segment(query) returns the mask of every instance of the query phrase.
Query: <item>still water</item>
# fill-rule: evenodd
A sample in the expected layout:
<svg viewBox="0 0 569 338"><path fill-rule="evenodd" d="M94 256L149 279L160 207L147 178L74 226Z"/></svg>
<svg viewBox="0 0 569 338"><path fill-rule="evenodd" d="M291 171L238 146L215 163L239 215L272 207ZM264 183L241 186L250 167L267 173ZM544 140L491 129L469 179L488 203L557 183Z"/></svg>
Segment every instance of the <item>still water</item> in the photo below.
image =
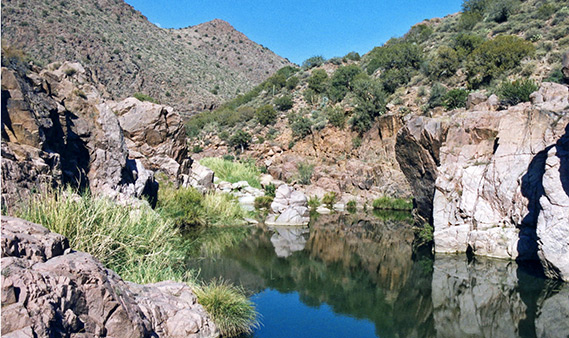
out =
<svg viewBox="0 0 569 338"><path fill-rule="evenodd" d="M358 215L322 215L306 229L291 228L252 227L235 235L215 252L207 252L202 259L190 261L190 267L199 270L201 279L221 278L242 286L252 294L251 298L261 316L262 324L251 337L543 337L569 337L569 284L542 279L529 268L518 266L515 262L477 258L469 260L465 255L415 255L412 250L413 234L409 221Z"/></svg>

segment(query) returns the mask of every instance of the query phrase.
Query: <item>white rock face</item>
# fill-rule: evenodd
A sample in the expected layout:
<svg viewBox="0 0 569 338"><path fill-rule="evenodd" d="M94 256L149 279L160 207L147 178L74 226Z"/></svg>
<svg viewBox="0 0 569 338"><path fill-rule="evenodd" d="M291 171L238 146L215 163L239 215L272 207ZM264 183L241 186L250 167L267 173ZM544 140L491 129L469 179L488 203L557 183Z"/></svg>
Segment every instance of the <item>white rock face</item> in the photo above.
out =
<svg viewBox="0 0 569 338"><path fill-rule="evenodd" d="M569 89L563 85L544 83L538 92L532 94L533 103L523 103L503 111L486 111L452 112L445 116L435 119L440 122L444 136L427 144L421 144L422 148L434 154L438 151L440 155L433 160L438 163L432 209L433 215L435 251L443 253L472 251L476 255L510 259L539 259L549 277L569 280L569 122L568 109ZM478 107L482 106L472 96L472 104ZM425 121L422 130L433 124ZM437 142L441 142L440 148L436 149Z"/></svg>
<svg viewBox="0 0 569 338"><path fill-rule="evenodd" d="M268 216L266 223L272 225L306 225L309 221L309 210L306 196L302 192L294 190L295 189L285 184L283 184L276 190L274 199L271 205L271 210L275 213Z"/></svg>

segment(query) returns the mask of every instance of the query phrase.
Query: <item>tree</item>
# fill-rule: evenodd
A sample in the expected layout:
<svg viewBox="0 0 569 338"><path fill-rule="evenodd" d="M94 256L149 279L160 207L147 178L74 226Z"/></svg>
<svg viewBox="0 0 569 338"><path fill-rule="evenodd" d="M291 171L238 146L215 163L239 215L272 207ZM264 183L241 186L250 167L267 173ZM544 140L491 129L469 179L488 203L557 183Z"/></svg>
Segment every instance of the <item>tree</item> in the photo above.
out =
<svg viewBox="0 0 569 338"><path fill-rule="evenodd" d="M307 81L308 83L308 87L313 90L317 93L322 93L326 90L328 77L327 73L322 69L317 69L312 72L312 74Z"/></svg>
<svg viewBox="0 0 569 338"><path fill-rule="evenodd" d="M240 149L242 153L245 149L247 149L252 140L252 138L250 134L242 130L238 130L229 140L229 145L233 147L233 148L237 150Z"/></svg>
<svg viewBox="0 0 569 338"><path fill-rule="evenodd" d="M345 96L348 91L352 89L352 81L356 76L362 72L361 68L354 64L342 67L339 67L332 76L331 81L330 87L328 91L329 96L332 101L338 102L342 100Z"/></svg>
<svg viewBox="0 0 569 338"><path fill-rule="evenodd" d="M376 117L380 116L385 112L386 100L386 94L382 89L382 85L377 81L372 79L360 77L354 81L353 87L353 91L355 98L356 106L354 115L350 121L352 129L360 133L363 133L370 129Z"/></svg>

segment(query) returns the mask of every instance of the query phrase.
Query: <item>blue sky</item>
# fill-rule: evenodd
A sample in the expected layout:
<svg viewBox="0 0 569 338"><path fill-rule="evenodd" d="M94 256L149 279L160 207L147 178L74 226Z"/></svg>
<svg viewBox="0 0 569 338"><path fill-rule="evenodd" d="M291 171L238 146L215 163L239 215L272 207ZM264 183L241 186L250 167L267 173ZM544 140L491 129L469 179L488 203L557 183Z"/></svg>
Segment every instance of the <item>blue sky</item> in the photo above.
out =
<svg viewBox="0 0 569 338"><path fill-rule="evenodd" d="M165 28L179 28L196 25L217 18L225 20L252 40L269 48L278 54L298 64L312 56L321 55L327 58L344 55L351 51L356 51L363 54L382 44L392 37L401 36L414 24L428 18L440 17L457 12L461 9L462 0L440 0L436 1L418 0L401 1L397 0L363 0L359 1L331 0L327 1L293 0L272 1L234 0L209 1L201 0L171 0L167 1L145 0L126 0L126 2L141 12L153 23Z"/></svg>

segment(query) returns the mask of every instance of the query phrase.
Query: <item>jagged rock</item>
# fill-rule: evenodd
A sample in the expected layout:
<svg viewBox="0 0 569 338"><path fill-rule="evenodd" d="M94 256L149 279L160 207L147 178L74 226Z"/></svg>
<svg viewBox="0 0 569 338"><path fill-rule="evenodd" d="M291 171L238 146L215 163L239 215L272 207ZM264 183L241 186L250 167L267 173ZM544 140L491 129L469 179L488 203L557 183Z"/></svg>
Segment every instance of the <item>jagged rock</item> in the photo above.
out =
<svg viewBox="0 0 569 338"><path fill-rule="evenodd" d="M465 252L470 249L473 254L512 259L541 259L547 274L552 277L567 279L569 243L568 205L567 172L563 163L567 157L565 130L569 122L565 102L568 96L567 87L545 83L533 97L536 104L523 103L502 111L453 112L436 119L412 118L398 137L398 161L415 189L419 212L423 217L433 215L435 252ZM438 122L438 134L431 131Z"/></svg>
<svg viewBox="0 0 569 338"><path fill-rule="evenodd" d="M119 117L120 125L124 131L130 157L141 160L145 167L155 171L160 171L166 174L172 179L179 182L183 180L182 175L190 175L190 167L193 161L188 157L187 147L185 141L185 132L181 117L173 108L149 102L142 102L135 98L128 98L120 102L109 103L110 107Z"/></svg>
<svg viewBox="0 0 569 338"><path fill-rule="evenodd" d="M60 235L52 233L43 227L20 219L2 216L2 337L47 337L54 336L69 337L92 336L125 337L214 337L219 335L215 326L197 301L195 296L186 284L169 282L146 285L139 285L125 282L114 272L105 268L89 254L70 251L67 239Z"/></svg>
<svg viewBox="0 0 569 338"><path fill-rule="evenodd" d="M487 101L487 96L484 94L480 92L473 92L468 95L466 104L466 108L469 110L473 110L475 106L476 106Z"/></svg>
<svg viewBox="0 0 569 338"><path fill-rule="evenodd" d="M137 197L136 176L139 180L145 177L149 182L139 182L138 186L153 185L153 176L135 172L140 167L128 168L127 161L128 152L118 120L108 105L102 102L102 98L95 87L92 75L79 64L67 62L57 68L54 64L42 71L35 69L14 69L2 68L2 151L7 161L2 161L2 188L3 202L10 206L30 195L30 191L70 184L90 188L93 193L118 196L122 199Z"/></svg>
<svg viewBox="0 0 569 338"><path fill-rule="evenodd" d="M192 163L190 174L187 181L183 183L183 186L191 186L197 189L203 193L208 191L212 189L214 180L215 174L212 170L200 164L197 161Z"/></svg>

